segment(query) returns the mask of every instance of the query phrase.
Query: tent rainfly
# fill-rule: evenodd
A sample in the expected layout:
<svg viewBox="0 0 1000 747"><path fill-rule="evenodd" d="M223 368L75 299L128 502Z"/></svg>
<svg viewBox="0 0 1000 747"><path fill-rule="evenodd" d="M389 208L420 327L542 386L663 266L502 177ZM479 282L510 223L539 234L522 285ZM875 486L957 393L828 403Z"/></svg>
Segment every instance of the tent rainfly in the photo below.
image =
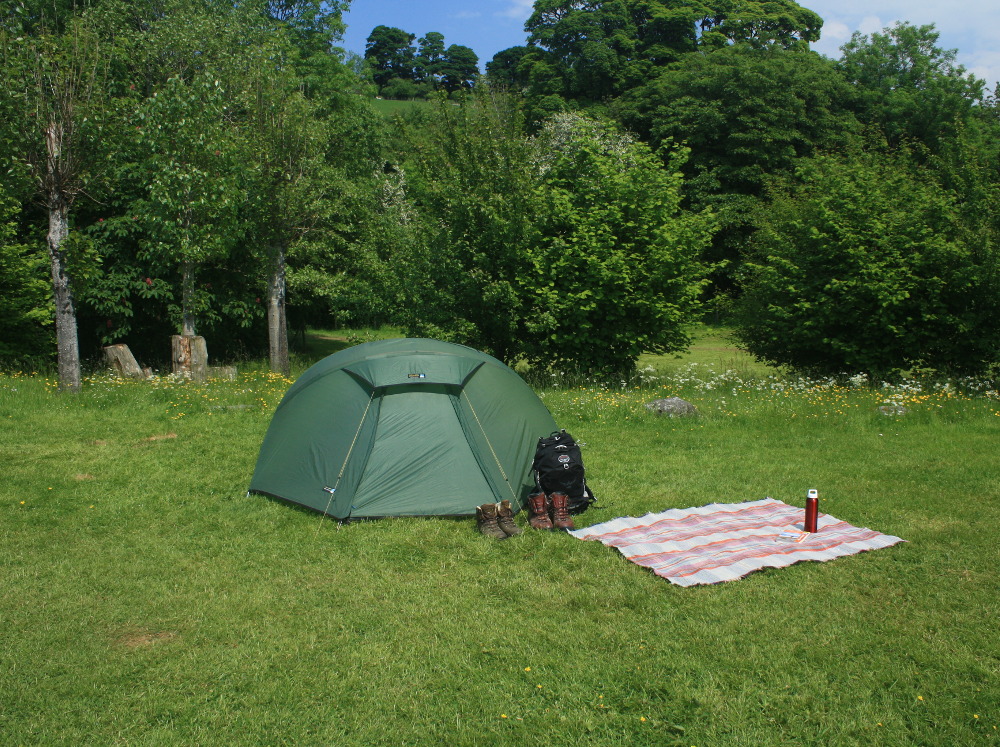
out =
<svg viewBox="0 0 1000 747"><path fill-rule="evenodd" d="M538 438L557 430L555 421L537 396L513 370L489 355L461 345L426 339L394 339L363 344L335 353L312 366L290 387L276 410L261 448L249 491L301 504L339 519L403 516L474 514L476 505L508 499L520 510L533 485L530 468Z"/></svg>

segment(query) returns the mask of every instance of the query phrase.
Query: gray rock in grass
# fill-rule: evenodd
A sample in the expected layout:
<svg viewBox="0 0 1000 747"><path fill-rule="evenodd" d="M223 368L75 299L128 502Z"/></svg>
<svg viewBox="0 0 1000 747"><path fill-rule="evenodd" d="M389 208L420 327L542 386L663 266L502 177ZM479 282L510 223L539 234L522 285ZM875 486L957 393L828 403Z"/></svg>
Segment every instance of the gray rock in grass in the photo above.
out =
<svg viewBox="0 0 1000 747"><path fill-rule="evenodd" d="M694 405L678 397L670 397L662 399L658 399L645 404L646 408L660 415L666 415L670 417L675 417L695 415L699 412Z"/></svg>

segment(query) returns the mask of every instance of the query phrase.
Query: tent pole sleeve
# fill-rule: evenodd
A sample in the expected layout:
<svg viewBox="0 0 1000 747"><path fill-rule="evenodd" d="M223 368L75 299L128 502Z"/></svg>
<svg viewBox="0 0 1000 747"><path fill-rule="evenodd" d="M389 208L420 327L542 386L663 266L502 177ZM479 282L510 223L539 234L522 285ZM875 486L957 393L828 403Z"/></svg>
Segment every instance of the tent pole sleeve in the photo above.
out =
<svg viewBox="0 0 1000 747"><path fill-rule="evenodd" d="M483 435L500 472L505 482L516 502L517 496L505 472L488 436L479 419L475 409L470 399L463 388L460 392L465 398Z"/></svg>
<svg viewBox="0 0 1000 747"><path fill-rule="evenodd" d="M349 448L337 478L337 485L335 485L334 490L339 486L340 481L346 469L347 464L355 446L362 427L374 397L375 389L373 388L370 397Z"/></svg>
<svg viewBox="0 0 1000 747"><path fill-rule="evenodd" d="M374 397L375 389L373 388L368 402L360 420L354 436L338 475L337 480L333 488L328 490L330 497L322 515L321 520L329 515L329 508L334 498L336 490L339 486L349 460L357 441L359 435ZM318 536L319 528L316 532ZM323 526L321 522L320 528Z"/></svg>

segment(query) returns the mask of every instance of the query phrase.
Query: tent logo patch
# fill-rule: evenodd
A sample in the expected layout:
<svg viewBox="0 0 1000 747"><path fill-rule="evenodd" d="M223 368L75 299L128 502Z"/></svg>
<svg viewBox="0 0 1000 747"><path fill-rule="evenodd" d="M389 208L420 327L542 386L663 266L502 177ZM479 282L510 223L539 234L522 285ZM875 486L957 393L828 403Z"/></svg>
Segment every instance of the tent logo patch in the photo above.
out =
<svg viewBox="0 0 1000 747"><path fill-rule="evenodd" d="M426 374L422 373L411 373L407 375L409 379L419 378L420 379L426 378Z"/></svg>

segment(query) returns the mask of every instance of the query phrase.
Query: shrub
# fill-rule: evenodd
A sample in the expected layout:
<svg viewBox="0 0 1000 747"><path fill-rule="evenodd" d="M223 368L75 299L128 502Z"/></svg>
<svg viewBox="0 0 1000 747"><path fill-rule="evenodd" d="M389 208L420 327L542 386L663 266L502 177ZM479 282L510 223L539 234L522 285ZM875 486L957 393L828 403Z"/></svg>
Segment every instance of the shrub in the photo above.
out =
<svg viewBox="0 0 1000 747"><path fill-rule="evenodd" d="M524 360L544 366L607 375L631 370L641 352L667 352L683 349L688 343L684 325L693 319L705 272L698 258L710 240L714 224L713 216L681 209L680 150L669 169L647 146L603 123L575 114L556 115L537 138L525 138L515 103L497 92L486 90L460 106L441 105L428 145L420 150L410 184L425 238L395 264L401 273L401 323L410 333L465 343L509 361Z"/></svg>
<svg viewBox="0 0 1000 747"><path fill-rule="evenodd" d="M562 114L549 119L537 141L541 170L539 240L529 251L533 271L522 277L522 295L531 308L525 324L530 334L525 352L530 359L575 364L596 373L615 374L631 371L642 352L664 353L682 350L690 343L684 327L694 316L705 272L699 258L711 239L714 221L708 213L694 213L681 209L682 179L677 169L686 154L677 151L667 169L647 146L601 123L575 114Z"/></svg>
<svg viewBox="0 0 1000 747"><path fill-rule="evenodd" d="M884 379L916 366L959 374L981 373L996 359L1000 344L995 320L998 308L995 246L975 240L961 223L956 196L941 189L929 172L912 167L906 159L864 154L849 161L824 156L806 163L798 172L799 184L782 189L759 230L746 265L737 337L757 358L814 373L865 372Z"/></svg>

